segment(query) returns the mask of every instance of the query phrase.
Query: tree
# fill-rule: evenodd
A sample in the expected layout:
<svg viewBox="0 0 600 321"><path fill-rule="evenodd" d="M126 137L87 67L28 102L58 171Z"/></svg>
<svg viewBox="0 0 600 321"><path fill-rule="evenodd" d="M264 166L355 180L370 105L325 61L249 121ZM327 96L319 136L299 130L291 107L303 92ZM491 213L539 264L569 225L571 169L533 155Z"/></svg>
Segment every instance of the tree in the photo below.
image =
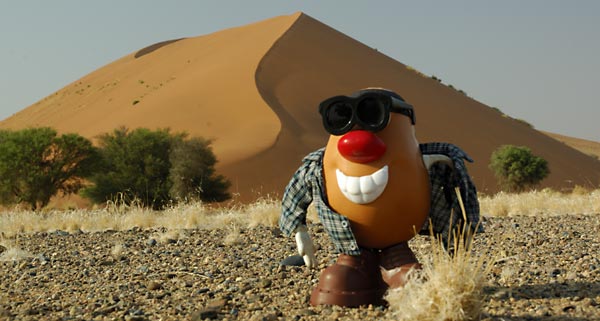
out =
<svg viewBox="0 0 600 321"><path fill-rule="evenodd" d="M214 167L217 161L210 147L210 141L200 138L193 138L189 139L176 139L170 155L170 160L172 165L169 177L172 183L170 194L174 199L181 200L199 199L206 202L221 202L231 197L227 192L230 183L221 175L216 175Z"/></svg>
<svg viewBox="0 0 600 321"><path fill-rule="evenodd" d="M491 158L490 167L494 172L502 188L509 191L520 192L533 187L542 181L550 173L547 161L540 157L533 155L529 148L521 146L521 147L510 145L503 145L493 152Z"/></svg>
<svg viewBox="0 0 600 321"><path fill-rule="evenodd" d="M170 167L169 155L172 138L167 130L152 131L142 128L131 131L124 127L115 130L110 134L104 134L99 137L99 152L101 161L100 170L89 178L95 184L83 190L83 195L98 203L116 199L119 195L128 204L138 200L145 206L149 206L157 209L163 207L169 200L170 183L167 179Z"/></svg>
<svg viewBox="0 0 600 321"><path fill-rule="evenodd" d="M209 148L209 142L199 139L186 140L186 134L170 134L168 129L153 131L143 128L131 131L122 127L111 134L100 135L101 171L90 177L93 185L85 189L83 195L99 203L120 197L127 205L137 200L143 205L159 210L170 202L191 198L197 194L203 201L222 201L228 197L225 191L229 185L222 176L214 176L214 166L216 159Z"/></svg>
<svg viewBox="0 0 600 321"><path fill-rule="evenodd" d="M76 134L64 134L58 137L56 130L49 128L31 128L18 131L0 131L0 203L9 204L27 203L34 210L45 207L53 196L59 193L66 195L78 192L85 185L85 179L93 172L97 159L97 152L89 140Z"/></svg>

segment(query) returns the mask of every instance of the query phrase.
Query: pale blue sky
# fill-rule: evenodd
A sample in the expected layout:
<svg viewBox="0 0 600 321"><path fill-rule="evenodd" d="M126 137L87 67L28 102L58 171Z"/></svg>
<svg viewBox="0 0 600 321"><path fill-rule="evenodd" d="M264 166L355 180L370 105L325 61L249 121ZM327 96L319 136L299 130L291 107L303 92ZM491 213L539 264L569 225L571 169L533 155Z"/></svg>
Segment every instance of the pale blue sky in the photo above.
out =
<svg viewBox="0 0 600 321"><path fill-rule="evenodd" d="M200 35L273 17L302 11L316 19L428 75L434 75L483 103L498 108L513 117L526 120L538 129L600 141L600 1L509 0L503 1L347 1L221 0L210 1L44 0L0 0L0 119L4 119L90 72L133 51L163 40Z"/></svg>

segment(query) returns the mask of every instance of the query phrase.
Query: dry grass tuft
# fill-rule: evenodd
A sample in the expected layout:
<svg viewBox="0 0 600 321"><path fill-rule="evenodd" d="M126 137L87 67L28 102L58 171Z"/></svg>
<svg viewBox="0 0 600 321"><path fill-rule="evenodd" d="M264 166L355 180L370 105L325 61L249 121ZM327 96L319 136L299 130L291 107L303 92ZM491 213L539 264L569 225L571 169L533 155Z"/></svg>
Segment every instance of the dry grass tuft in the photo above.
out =
<svg viewBox="0 0 600 321"><path fill-rule="evenodd" d="M9 248L1 254L0 255L0 261L19 261L25 259L33 258L35 256L30 253L19 248L15 247L11 248Z"/></svg>
<svg viewBox="0 0 600 321"><path fill-rule="evenodd" d="M162 244L175 243L179 240L186 239L187 235L184 230L180 229L171 229L173 230L168 230L164 233L160 233L156 238L157 241Z"/></svg>
<svg viewBox="0 0 600 321"><path fill-rule="evenodd" d="M418 320L422 321L435 320L479 320L483 308L484 300L483 289L492 264L487 256L474 257L470 241L466 242L461 234L454 243L454 255L450 255L444 248L440 240L431 237L431 253L420 261L424 268L420 271L414 271L414 275L403 288L390 290L385 298L389 302L391 315L397 320ZM471 236L465 239L471 240Z"/></svg>
<svg viewBox="0 0 600 321"><path fill-rule="evenodd" d="M250 217L249 227L253 227L259 225L270 227L274 227L278 226L278 222L281 212L281 206L280 201L272 198L262 198L251 204L247 206L246 211Z"/></svg>
<svg viewBox="0 0 600 321"><path fill-rule="evenodd" d="M15 240L11 240L4 238L4 234L0 239L0 261L19 261L24 259L28 259L34 257L32 254L20 248Z"/></svg>
<svg viewBox="0 0 600 321"><path fill-rule="evenodd" d="M116 259L120 258L124 253L124 248L122 244L115 244L111 249L111 256Z"/></svg>
<svg viewBox="0 0 600 321"><path fill-rule="evenodd" d="M582 187L576 187L572 193L562 193L547 189L539 191L533 191L519 194L505 193L501 193L491 196L480 196L481 211L483 215L496 216L514 216L518 215L537 216L545 216L571 214L600 214L600 190L589 191Z"/></svg>
<svg viewBox="0 0 600 321"><path fill-rule="evenodd" d="M210 207L200 202L191 202L170 207L162 211L156 211L142 207L135 202L128 204L124 202L108 202L105 207L88 210L49 210L41 212L26 210L17 207L0 211L0 231L11 237L22 233L51 232L58 230L73 232L79 231L90 232L113 230L129 230L134 228L149 229L160 227L169 230L226 228L233 225L240 227L252 227L260 225L271 227L277 227L281 208L280 201L272 198L263 198L251 204L226 207Z"/></svg>
<svg viewBox="0 0 600 321"><path fill-rule="evenodd" d="M240 228L235 224L233 224L233 225L227 228L228 229L228 233L224 238L223 243L228 246L232 245L241 244L243 239L241 233Z"/></svg>

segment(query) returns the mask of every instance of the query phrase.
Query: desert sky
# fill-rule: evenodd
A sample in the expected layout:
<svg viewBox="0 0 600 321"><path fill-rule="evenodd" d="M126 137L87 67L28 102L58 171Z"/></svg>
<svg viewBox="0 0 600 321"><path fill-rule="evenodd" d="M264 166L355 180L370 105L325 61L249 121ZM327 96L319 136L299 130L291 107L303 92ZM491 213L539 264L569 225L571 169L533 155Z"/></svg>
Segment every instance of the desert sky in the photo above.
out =
<svg viewBox="0 0 600 321"><path fill-rule="evenodd" d="M512 117L526 120L537 129L598 141L600 136L597 124L600 114L596 93L600 71L600 42L596 41L600 26L600 1L505 1L494 3L470 1L419 1L377 1L377 5L366 1L310 1L296 2L272 0L242 1L163 1L125 2L113 0L99 2L67 0L56 2L24 0L16 2L2 1L0 5L0 38L2 42L0 53L0 120L8 117L94 70L131 52L160 41L201 35L270 18L301 11L359 41L429 76L433 75L487 105L498 108Z"/></svg>

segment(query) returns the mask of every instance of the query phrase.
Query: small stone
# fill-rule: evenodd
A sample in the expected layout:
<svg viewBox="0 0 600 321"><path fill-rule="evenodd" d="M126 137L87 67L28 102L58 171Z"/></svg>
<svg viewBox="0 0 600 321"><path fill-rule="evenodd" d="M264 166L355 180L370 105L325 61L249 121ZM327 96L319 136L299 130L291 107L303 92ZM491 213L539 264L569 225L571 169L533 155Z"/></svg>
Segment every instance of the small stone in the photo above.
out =
<svg viewBox="0 0 600 321"><path fill-rule="evenodd" d="M211 290L208 288L201 288L195 292L198 294L201 294L209 292Z"/></svg>
<svg viewBox="0 0 600 321"><path fill-rule="evenodd" d="M217 300L213 300L207 304L207 308L214 308L218 310L220 310L227 304L227 300L225 299L215 299Z"/></svg>
<svg viewBox="0 0 600 321"><path fill-rule="evenodd" d="M191 319L195 321L198 320L198 321L208 319L214 319L218 317L218 312L224 308L227 303L227 299L219 299L209 302L204 309L198 311L192 315Z"/></svg>
<svg viewBox="0 0 600 321"><path fill-rule="evenodd" d="M12 317L12 314L8 311L3 308L0 308L0 318L8 318Z"/></svg>
<svg viewBox="0 0 600 321"><path fill-rule="evenodd" d="M58 230L56 230L55 233L56 235L64 237L64 236L68 236L70 233L66 231Z"/></svg>
<svg viewBox="0 0 600 321"><path fill-rule="evenodd" d="M200 321L208 319L216 319L218 316L218 312L213 309L207 308L202 310L198 311L191 316L191 320L194 321Z"/></svg>
<svg viewBox="0 0 600 321"><path fill-rule="evenodd" d="M157 244L157 243L156 239L152 238L151 238L147 240L146 244L150 246L153 246Z"/></svg>
<svg viewBox="0 0 600 321"><path fill-rule="evenodd" d="M298 310L296 314L300 316L311 316L316 314L315 312L309 309L301 309L303 310Z"/></svg>
<svg viewBox="0 0 600 321"><path fill-rule="evenodd" d="M278 320L278 317L276 313L270 313L265 315L261 314L256 315L251 318L251 321L255 320L266 321L274 321Z"/></svg>
<svg viewBox="0 0 600 321"><path fill-rule="evenodd" d="M163 287L161 283L156 281L150 281L147 286L148 290L152 290L151 291L162 289Z"/></svg>
<svg viewBox="0 0 600 321"><path fill-rule="evenodd" d="M280 229L278 228L272 228L271 231L272 236L276 238L282 237L282 233Z"/></svg>
<svg viewBox="0 0 600 321"><path fill-rule="evenodd" d="M115 264L115 261L112 259L107 259L109 260L104 260L99 263L100 266L110 266Z"/></svg>
<svg viewBox="0 0 600 321"><path fill-rule="evenodd" d="M259 286L261 288L267 288L271 286L272 285L272 281L269 279L264 279L260 281Z"/></svg>
<svg viewBox="0 0 600 321"><path fill-rule="evenodd" d="M291 256L290 256L281 261L280 265L283 266L304 266L305 264L302 256L298 255L293 255Z"/></svg>

